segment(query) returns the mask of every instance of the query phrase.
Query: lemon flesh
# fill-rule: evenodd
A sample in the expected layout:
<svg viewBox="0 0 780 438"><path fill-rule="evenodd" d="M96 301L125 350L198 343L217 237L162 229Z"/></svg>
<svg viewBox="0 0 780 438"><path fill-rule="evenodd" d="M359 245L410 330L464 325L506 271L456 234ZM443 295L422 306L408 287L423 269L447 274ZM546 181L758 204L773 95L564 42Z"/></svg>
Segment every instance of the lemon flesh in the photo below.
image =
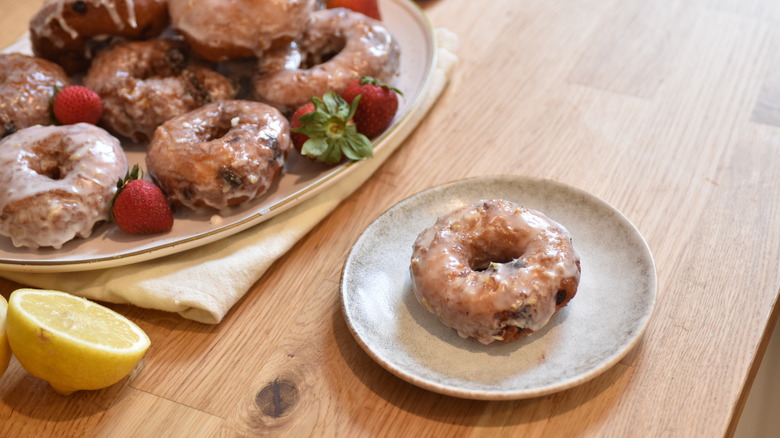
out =
<svg viewBox="0 0 780 438"><path fill-rule="evenodd" d="M0 296L0 377L4 374L8 367L11 356L11 351L6 332L6 326L7 300L2 296Z"/></svg>
<svg viewBox="0 0 780 438"><path fill-rule="evenodd" d="M45 380L59 393L66 395L78 390L92 390L104 388L118 382L130 373L149 347L150 341L142 329L123 316L99 304L59 291L28 289L18 289L9 296L6 326L9 343L15 357L30 374Z"/></svg>

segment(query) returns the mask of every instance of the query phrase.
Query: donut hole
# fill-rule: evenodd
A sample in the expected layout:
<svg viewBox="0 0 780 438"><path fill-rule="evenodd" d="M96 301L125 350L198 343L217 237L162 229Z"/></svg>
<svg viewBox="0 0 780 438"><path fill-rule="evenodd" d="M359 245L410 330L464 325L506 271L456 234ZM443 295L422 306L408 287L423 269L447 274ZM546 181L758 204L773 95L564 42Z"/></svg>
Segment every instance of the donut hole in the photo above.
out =
<svg viewBox="0 0 780 438"><path fill-rule="evenodd" d="M47 177L53 180L60 180L64 178L64 173L60 166L57 162L53 162L46 160L42 160L39 164L41 165L39 166L34 165L30 168L40 175Z"/></svg>
<svg viewBox="0 0 780 438"><path fill-rule="evenodd" d="M464 239L461 243L469 268L475 271L484 271L488 269L494 264L501 264L516 263L520 269L524 266L520 258L526 251L525 244L521 243L518 232L505 224L493 223L485 226L483 230Z"/></svg>
<svg viewBox="0 0 780 438"><path fill-rule="evenodd" d="M523 254L523 250L507 245L497 246L482 248L471 253L471 257L468 258L468 264L470 268L475 271L484 271L490 268L494 264L502 264L515 263L520 267L524 267L522 263L519 259Z"/></svg>
<svg viewBox="0 0 780 438"><path fill-rule="evenodd" d="M335 34L328 38L324 38L317 44L313 44L306 47L302 54L300 69L310 69L316 66L327 62L339 54L346 46L346 38L342 35Z"/></svg>
<svg viewBox="0 0 780 438"><path fill-rule="evenodd" d="M470 268L475 271L484 271L490 269L495 264L505 265L512 263L514 268L522 269L526 266L521 257L526 253L527 245L527 232L512 226L499 216L495 217L487 213L493 207L486 203L481 206L482 211L479 217L473 219L478 226L474 229L472 224L467 227L474 230L461 239L460 245L463 249Z"/></svg>
<svg viewBox="0 0 780 438"><path fill-rule="evenodd" d="M59 180L64 179L69 172L72 165L69 155L64 153L66 148L60 146L59 141L48 143L49 147L39 143L32 151L34 159L28 161L28 167L38 174L53 180Z"/></svg>
<svg viewBox="0 0 780 438"><path fill-rule="evenodd" d="M232 126L230 121L232 117L221 117L214 122L214 123L207 125L201 136L200 140L204 142L208 142L223 139L231 130Z"/></svg>

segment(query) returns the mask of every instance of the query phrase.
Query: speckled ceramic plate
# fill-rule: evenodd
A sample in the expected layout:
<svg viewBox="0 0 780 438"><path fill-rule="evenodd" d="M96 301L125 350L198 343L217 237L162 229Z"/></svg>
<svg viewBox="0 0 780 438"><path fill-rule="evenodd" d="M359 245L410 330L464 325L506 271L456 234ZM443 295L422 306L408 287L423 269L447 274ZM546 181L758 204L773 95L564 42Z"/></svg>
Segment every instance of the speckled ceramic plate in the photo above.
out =
<svg viewBox="0 0 780 438"><path fill-rule="evenodd" d="M285 173L267 193L247 204L221 215L196 213L181 209L176 213L174 226L171 232L159 235L134 236L118 231L116 227L105 225L98 227L90 238L72 240L58 250L14 248L8 238L0 235L0 270L35 272L59 272L93 270L134 263L176 253L221 239L258 224L325 190L338 180L354 171L365 163L359 162L327 167L292 154L285 166ZM382 148L387 153L400 145L413 127L409 125L420 118L410 116L420 109L420 105L431 88L436 62L436 51L433 28L420 8L410 0L379 0L384 23L398 40L401 48L401 71L393 85L404 92L404 98L400 100L398 113L390 128L374 141L375 150ZM145 145L124 144L130 165L137 163L144 167ZM2 52L31 53L29 38L25 37Z"/></svg>
<svg viewBox="0 0 780 438"><path fill-rule="evenodd" d="M554 181L516 176L493 176L459 181L424 191L395 205L373 222L356 241L344 266L341 283L342 310L349 328L357 341L370 356L393 374L413 384L439 393L466 398L499 400L535 397L563 390L585 382L610 368L635 346L646 328L654 306L656 291L656 274L651 252L637 229L617 210L589 193ZM577 296L541 330L515 342L483 345L474 340L461 338L418 303L412 291L409 266L413 242L422 230L434 224L436 218L460 207L485 198L503 198L543 212L569 229L576 249L581 257L582 276Z"/></svg>

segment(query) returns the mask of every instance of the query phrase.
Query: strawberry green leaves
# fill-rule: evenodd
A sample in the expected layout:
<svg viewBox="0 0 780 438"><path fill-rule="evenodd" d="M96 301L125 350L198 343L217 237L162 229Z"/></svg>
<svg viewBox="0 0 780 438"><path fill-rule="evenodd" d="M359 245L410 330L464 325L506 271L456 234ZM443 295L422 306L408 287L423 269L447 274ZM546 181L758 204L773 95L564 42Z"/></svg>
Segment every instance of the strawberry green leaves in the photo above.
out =
<svg viewBox="0 0 780 438"><path fill-rule="evenodd" d="M322 98L313 97L311 103L303 106L296 111L291 120L291 131L295 134L302 134L293 136L293 142L303 155L326 164L338 164L344 157L355 161L373 157L373 150L371 142L365 135L359 133L353 119L359 104L359 97L349 104L340 96L331 90L325 93Z"/></svg>

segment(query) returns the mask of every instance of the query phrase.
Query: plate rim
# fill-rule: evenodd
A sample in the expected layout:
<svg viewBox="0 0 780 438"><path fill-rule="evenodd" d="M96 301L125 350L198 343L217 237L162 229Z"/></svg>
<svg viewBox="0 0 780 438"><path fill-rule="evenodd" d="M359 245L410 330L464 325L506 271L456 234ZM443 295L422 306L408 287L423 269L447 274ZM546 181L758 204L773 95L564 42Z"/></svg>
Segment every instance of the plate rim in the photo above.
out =
<svg viewBox="0 0 780 438"><path fill-rule="evenodd" d="M376 216L355 240L344 262L339 283L339 293L341 313L348 329L356 341L367 355L392 374L401 379L421 388L444 395L467 399L496 401L505 400L518 400L539 397L563 391L583 384L597 377L613 367L635 349L642 339L655 314L658 290L657 268L651 249L644 236L628 217L619 210L599 196L574 186L549 178L515 174L491 174L457 179L430 187L410 195L392 205ZM642 319L638 320L638 329L631 340L609 355L604 356L605 361L586 372L568 378L556 384L552 384L528 390L481 390L465 389L429 381L401 369L374 351L361 336L349 315L347 291L345 287L347 271L353 256L362 240L366 237L370 229L387 215L418 199L434 191L445 190L454 186L485 182L489 180L504 181L508 179L556 186L580 195L607 208L623 222L639 240L649 263L648 305Z"/></svg>
<svg viewBox="0 0 780 438"><path fill-rule="evenodd" d="M366 164L362 161L352 161L341 164L327 171L313 182L269 206L262 205L254 208L254 212L235 222L158 245L154 245L117 254L69 260L26 260L10 258L0 258L0 271L39 273L53 273L76 272L110 268L138 263L197 248L234 235L249 228L260 225L264 222L302 202L322 192L346 175L351 173L353 167ZM374 140L374 151L387 149L389 154L403 142L403 138L395 142L396 135L402 134L412 115L421 109L421 105L430 91L435 77L438 56L434 29L429 19L420 6L410 0L380 0L381 3L392 2L398 7L404 9L425 32L427 49L431 52L430 58L426 60L428 67L420 87L420 91L408 108L389 129ZM20 39L3 49L11 48L30 34L26 32Z"/></svg>

